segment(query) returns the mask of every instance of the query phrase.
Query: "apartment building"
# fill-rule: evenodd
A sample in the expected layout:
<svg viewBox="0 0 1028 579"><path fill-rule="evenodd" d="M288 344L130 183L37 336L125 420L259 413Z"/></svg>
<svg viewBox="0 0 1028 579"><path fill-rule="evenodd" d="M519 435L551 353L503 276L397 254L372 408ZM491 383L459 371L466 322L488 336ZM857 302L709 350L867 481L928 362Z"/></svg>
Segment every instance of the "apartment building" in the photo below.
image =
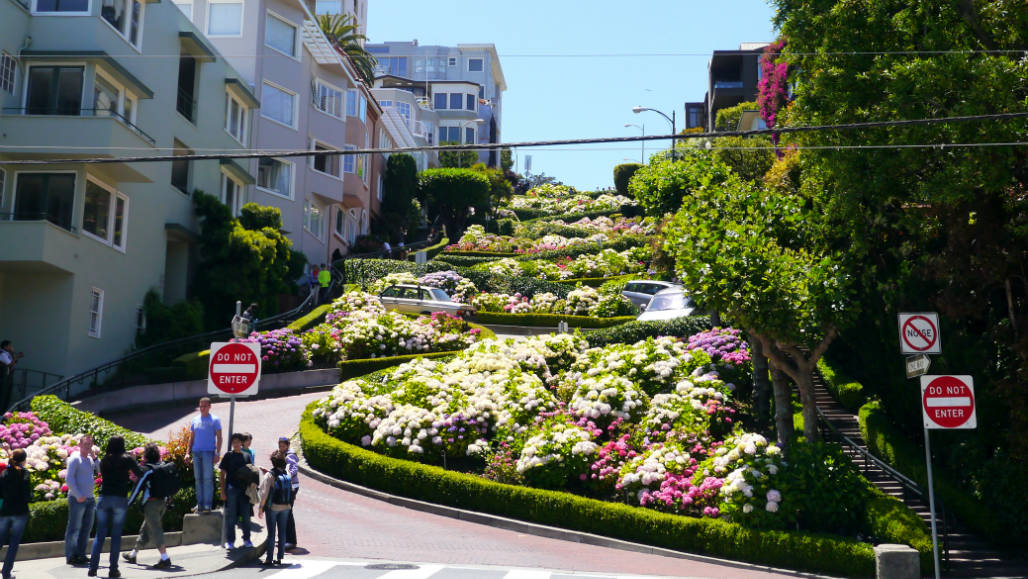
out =
<svg viewBox="0 0 1028 579"><path fill-rule="evenodd" d="M171 3L133 0L0 0L0 247L0 334L26 353L19 366L66 376L118 357L134 342L145 292L156 288L168 303L185 299L195 253L196 229L191 194L196 189L219 195L229 206L238 207L248 197L257 175L256 162L204 160L143 163L120 161L92 165L78 160L239 150L252 147L252 122L260 103L247 82ZM14 165L18 160L64 160L60 164Z"/></svg>
<svg viewBox="0 0 1028 579"><path fill-rule="evenodd" d="M364 47L378 59L375 88L408 90L421 103L436 113L438 120L434 127L436 142L477 143L501 143L502 113L502 94L507 87L495 44L459 44L455 47L435 46L420 46L416 40L409 42L369 43ZM492 167L499 167L499 151L482 151L479 155L481 161Z"/></svg>
<svg viewBox="0 0 1028 579"><path fill-rule="evenodd" d="M685 104L686 120L686 128L702 127L706 131L713 131L718 111L744 102L755 101L757 97L757 85L760 79L760 57L768 43L764 42L740 43L738 50L715 50L708 64L708 88L702 102L689 102Z"/></svg>
<svg viewBox="0 0 1028 579"><path fill-rule="evenodd" d="M371 92L383 110L383 120L387 125L389 132L396 140L395 147L415 147L435 144L435 134L439 121L439 116L430 106L428 99L416 96L402 84L395 86L391 83L402 82L392 77L381 77L376 80L376 87ZM419 172L438 165L438 153L434 151L417 151L410 155L415 158ZM383 88L388 85L394 88Z"/></svg>

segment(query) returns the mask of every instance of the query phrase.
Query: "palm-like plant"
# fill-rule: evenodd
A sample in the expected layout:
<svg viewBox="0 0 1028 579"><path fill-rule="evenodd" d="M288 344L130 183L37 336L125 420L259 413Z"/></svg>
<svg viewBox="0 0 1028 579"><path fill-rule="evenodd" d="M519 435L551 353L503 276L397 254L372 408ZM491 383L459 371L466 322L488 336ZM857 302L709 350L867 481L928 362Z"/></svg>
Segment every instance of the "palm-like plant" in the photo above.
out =
<svg viewBox="0 0 1028 579"><path fill-rule="evenodd" d="M362 43L367 40L365 36L358 32L359 27L349 14L323 14L318 16L318 22L319 26L336 48L349 57L358 74L364 82L370 86L373 84L377 59L363 47Z"/></svg>

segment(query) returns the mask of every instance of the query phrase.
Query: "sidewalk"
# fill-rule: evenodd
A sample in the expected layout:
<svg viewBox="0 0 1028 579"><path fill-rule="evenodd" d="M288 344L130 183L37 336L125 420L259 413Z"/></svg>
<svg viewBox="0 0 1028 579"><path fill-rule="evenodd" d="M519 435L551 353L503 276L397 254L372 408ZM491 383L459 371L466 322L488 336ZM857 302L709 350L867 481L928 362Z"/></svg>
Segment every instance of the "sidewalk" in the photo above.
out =
<svg viewBox="0 0 1028 579"><path fill-rule="evenodd" d="M118 568L124 577L185 577L205 575L256 561L263 555L267 536L262 520L258 521L255 516L251 532L251 540L254 545L251 549L238 548L230 552L215 544L195 544L167 548L173 566L166 569L155 569L150 566L159 560L159 553L154 547L139 552L137 564L131 564L119 558ZM15 561L14 576L45 579L52 578L83 578L88 566L69 566L63 557L53 558ZM98 577L107 577L108 573L110 539L105 542L105 552L101 556ZM129 541L127 536L122 539L122 552L130 551L135 543L135 538ZM237 535L237 545L242 545L241 540Z"/></svg>

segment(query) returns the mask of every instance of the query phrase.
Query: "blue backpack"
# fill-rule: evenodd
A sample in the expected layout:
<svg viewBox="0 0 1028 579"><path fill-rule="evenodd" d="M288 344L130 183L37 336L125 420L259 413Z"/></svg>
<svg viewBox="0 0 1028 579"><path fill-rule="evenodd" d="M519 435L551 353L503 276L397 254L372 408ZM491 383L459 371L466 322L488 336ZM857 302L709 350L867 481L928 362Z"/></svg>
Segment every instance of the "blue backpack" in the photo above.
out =
<svg viewBox="0 0 1028 579"><path fill-rule="evenodd" d="M286 473L276 474L271 492L269 492L268 505L287 505L291 504L292 498L292 485L290 475Z"/></svg>

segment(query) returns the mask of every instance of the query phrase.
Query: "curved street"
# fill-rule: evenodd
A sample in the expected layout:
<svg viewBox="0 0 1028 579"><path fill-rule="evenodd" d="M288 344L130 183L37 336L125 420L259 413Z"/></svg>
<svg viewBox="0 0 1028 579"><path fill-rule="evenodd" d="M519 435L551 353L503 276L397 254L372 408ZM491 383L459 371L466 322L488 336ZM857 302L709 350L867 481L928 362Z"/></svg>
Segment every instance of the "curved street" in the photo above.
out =
<svg viewBox="0 0 1028 579"><path fill-rule="evenodd" d="M296 505L299 547L289 560L302 566L305 557L408 561L443 564L555 569L578 572L726 578L794 577L800 574L770 572L752 568L633 552L534 536L408 509L344 491L306 478L302 481ZM293 434L306 404L325 395L320 391L282 397L236 402L235 430L252 432L258 464L266 464L279 436ZM189 407L163 407L148 411L117 415L111 418L118 424L166 441L170 432L187 426L196 409ZM221 418L224 429L228 430L229 402L215 400L212 412Z"/></svg>

